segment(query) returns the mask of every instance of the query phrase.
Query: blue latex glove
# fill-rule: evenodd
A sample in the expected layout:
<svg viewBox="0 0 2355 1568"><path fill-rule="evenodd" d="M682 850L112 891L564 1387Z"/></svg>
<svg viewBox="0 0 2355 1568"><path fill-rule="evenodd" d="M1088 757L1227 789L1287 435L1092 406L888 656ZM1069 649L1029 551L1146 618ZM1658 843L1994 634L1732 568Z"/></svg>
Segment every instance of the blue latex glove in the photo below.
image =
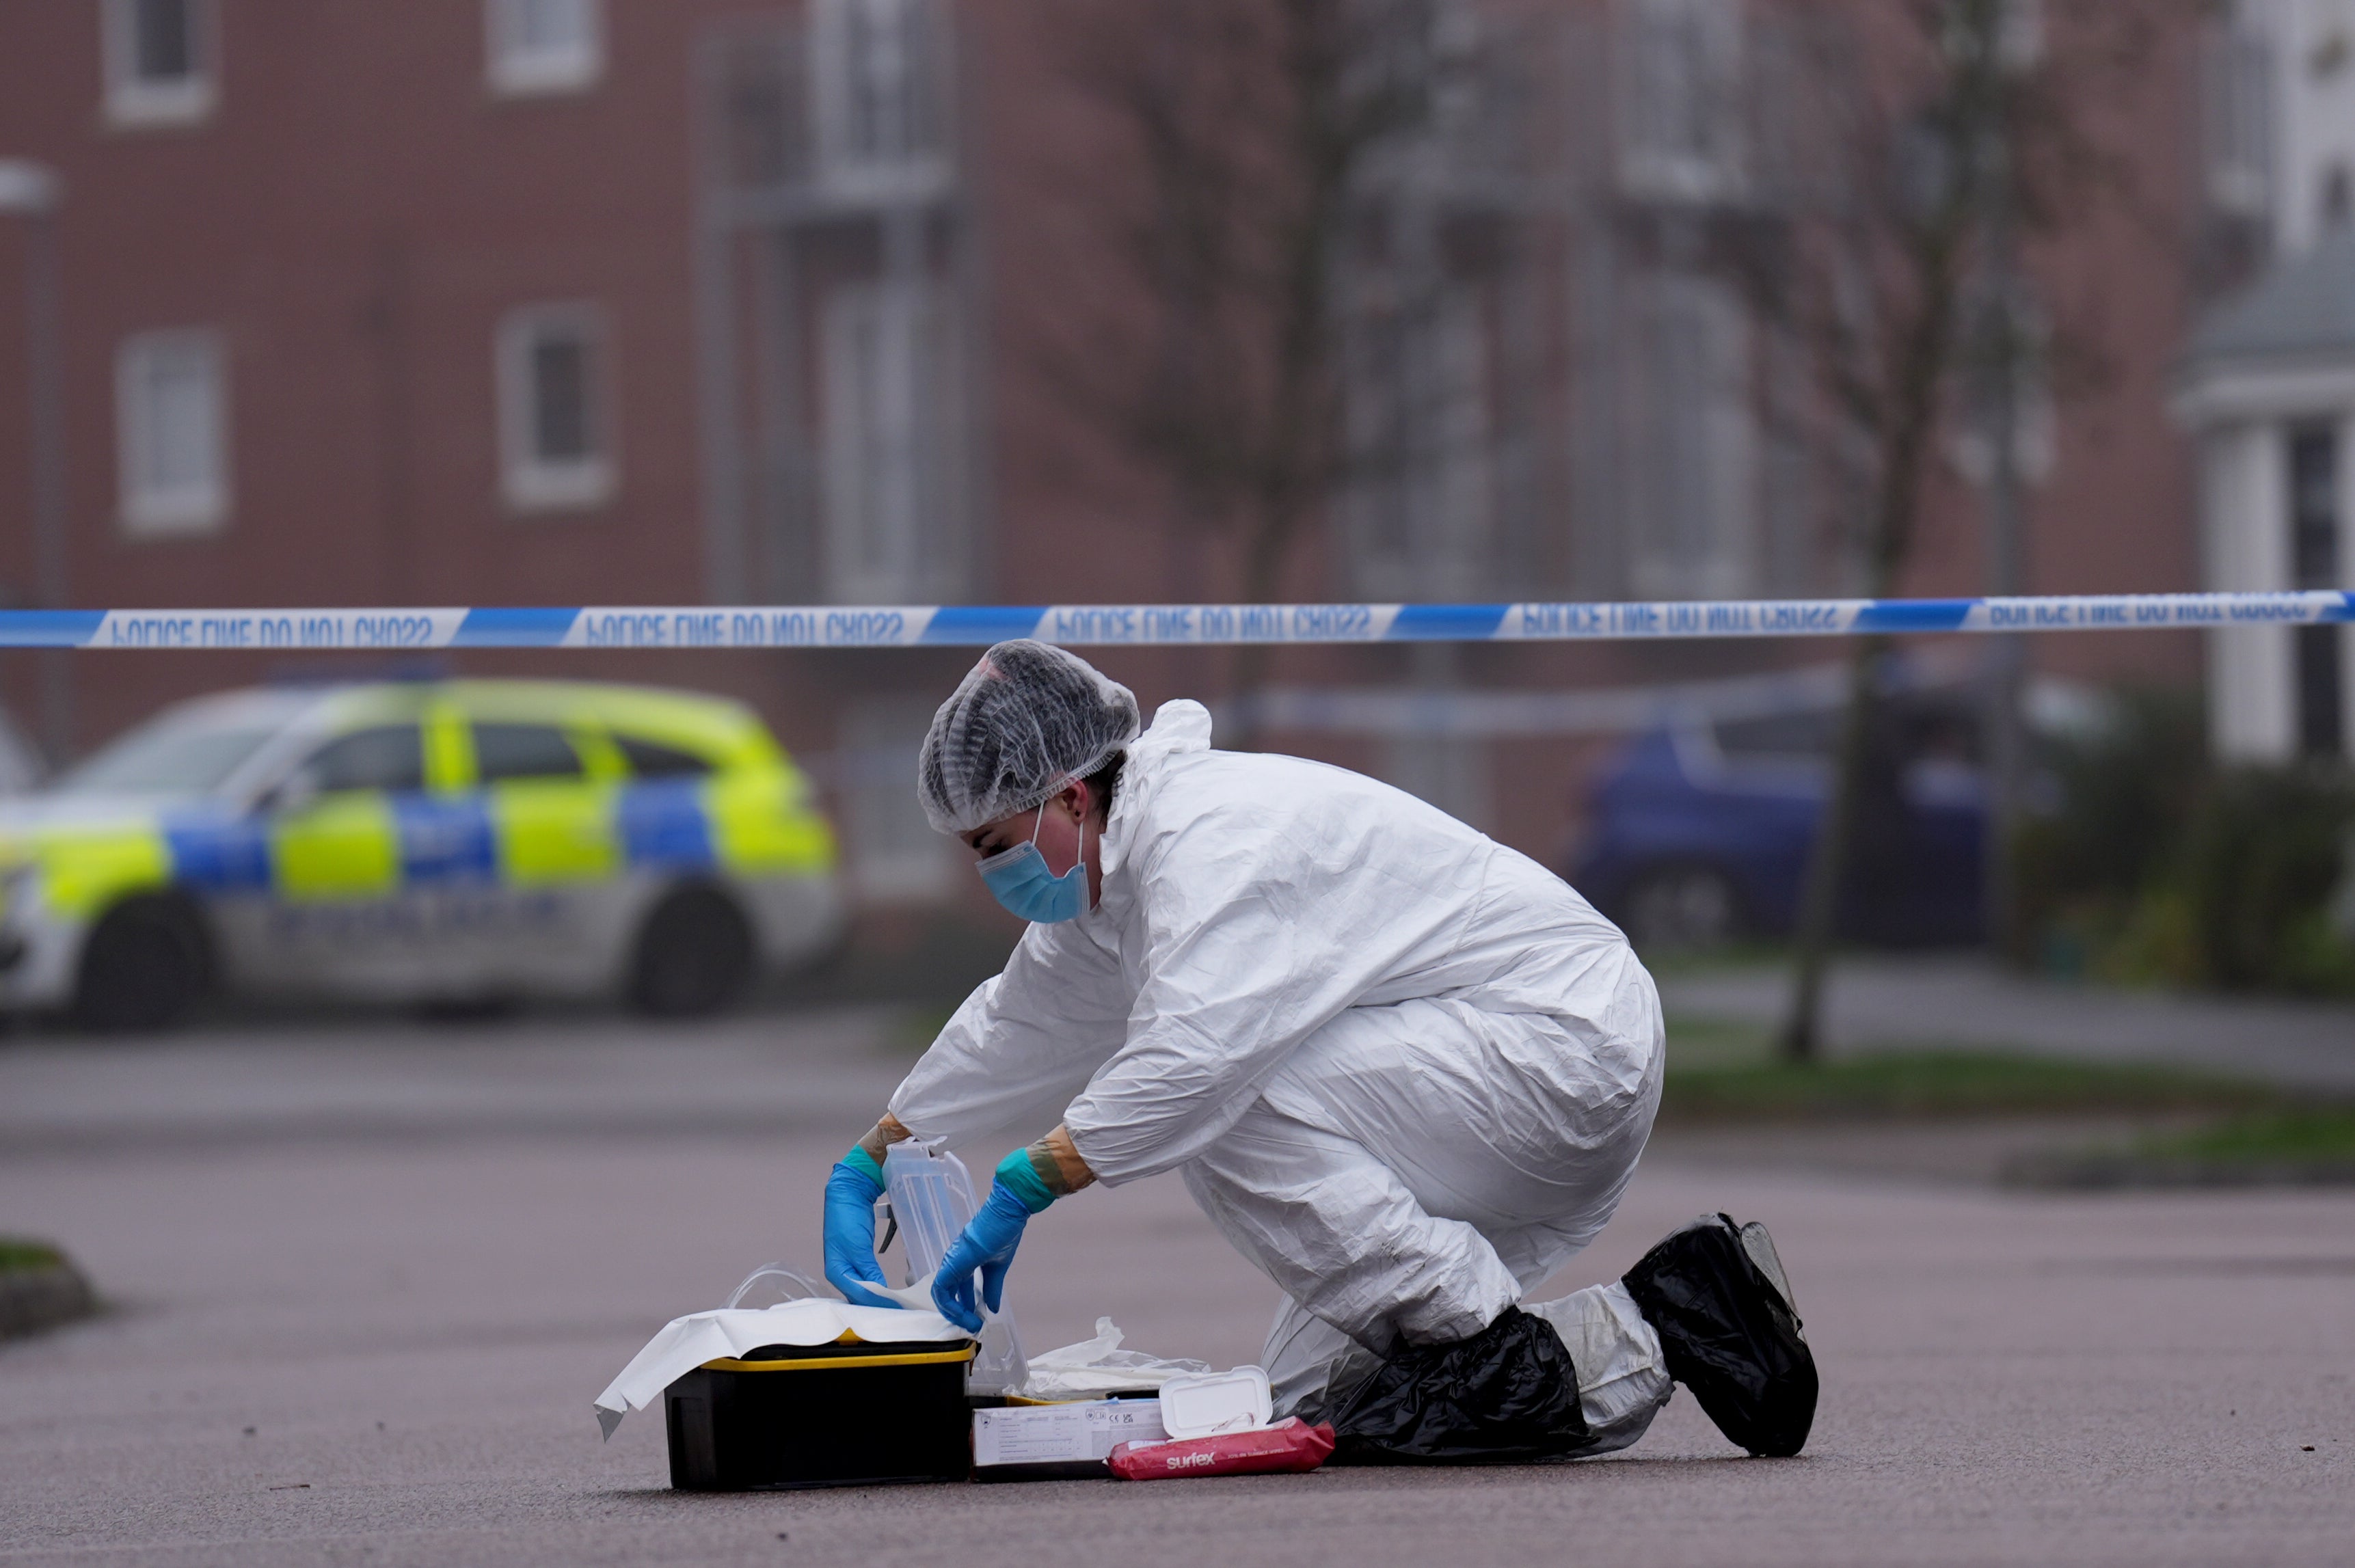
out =
<svg viewBox="0 0 2355 1568"><path fill-rule="evenodd" d="M835 1166L826 1188L824 1219L825 1275L849 1303L868 1307L897 1307L901 1304L868 1289L866 1285L883 1286L887 1283L875 1253L875 1202L884 1192L884 1185L868 1172L847 1161Z"/></svg>
<svg viewBox="0 0 2355 1568"><path fill-rule="evenodd" d="M933 1304L943 1315L970 1333L980 1333L984 1320L975 1305L974 1282L976 1270L981 1277L981 1299L992 1313L1001 1309L1004 1279L1032 1211L1008 1183L1001 1179L993 1189L989 1197L950 1249L933 1280Z"/></svg>

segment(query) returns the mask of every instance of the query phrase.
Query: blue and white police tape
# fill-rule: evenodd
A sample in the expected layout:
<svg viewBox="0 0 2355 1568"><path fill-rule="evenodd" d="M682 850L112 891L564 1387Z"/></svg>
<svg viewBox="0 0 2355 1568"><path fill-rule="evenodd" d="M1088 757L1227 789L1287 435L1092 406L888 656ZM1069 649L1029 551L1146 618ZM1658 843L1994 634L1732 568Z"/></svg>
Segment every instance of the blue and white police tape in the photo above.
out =
<svg viewBox="0 0 2355 1568"><path fill-rule="evenodd" d="M971 646L1026 636L1074 646L1404 642L1531 642L2191 628L2355 622L2355 592L2312 591L2291 592L2046 596L2012 598L1393 604L1192 604L876 607L663 607L0 611L0 647L370 651L492 647L663 649Z"/></svg>

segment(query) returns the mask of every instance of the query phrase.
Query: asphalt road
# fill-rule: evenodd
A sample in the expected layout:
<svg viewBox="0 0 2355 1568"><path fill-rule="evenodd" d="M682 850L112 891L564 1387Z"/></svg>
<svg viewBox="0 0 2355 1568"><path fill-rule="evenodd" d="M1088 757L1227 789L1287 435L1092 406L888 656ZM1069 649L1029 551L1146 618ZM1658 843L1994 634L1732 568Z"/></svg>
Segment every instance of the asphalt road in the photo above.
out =
<svg viewBox="0 0 2355 1568"><path fill-rule="evenodd" d="M773 1257L813 1264L823 1173L909 1059L887 1015L848 1013L656 1030L615 1021L549 1019L488 1027L261 1028L149 1043L0 1041L0 1227L66 1241L116 1306L107 1317L0 1349L0 1564L983 1564L1588 1562L1636 1563L2345 1563L2355 1534L2355 1195L2297 1192L2046 1199L1877 1174L1852 1157L1809 1170L1805 1139L1753 1166L1690 1143L1657 1147L1604 1240L1562 1275L1562 1288L1614 1276L1665 1229L1708 1207L1774 1224L1823 1364L1823 1409L1807 1454L1789 1462L1741 1458L1682 1397L1629 1454L1589 1464L1476 1470L1355 1471L1136 1487L1110 1482L709 1497L669 1493L658 1421L634 1415L601 1446L588 1402L664 1319L719 1302L745 1271ZM1083 1338L1108 1313L1140 1348L1228 1363L1253 1359L1273 1296L1165 1179L1068 1201L1034 1226L1010 1287L1034 1349Z"/></svg>

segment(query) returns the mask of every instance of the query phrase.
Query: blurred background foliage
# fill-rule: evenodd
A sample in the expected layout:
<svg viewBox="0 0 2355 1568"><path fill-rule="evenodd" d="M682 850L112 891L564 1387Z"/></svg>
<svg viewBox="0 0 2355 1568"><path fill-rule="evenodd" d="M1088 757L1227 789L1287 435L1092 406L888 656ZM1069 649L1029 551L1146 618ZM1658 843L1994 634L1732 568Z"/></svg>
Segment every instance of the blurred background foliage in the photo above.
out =
<svg viewBox="0 0 2355 1568"><path fill-rule="evenodd" d="M2279 765L2220 765L2211 761L2200 701L2182 691L2122 691L2105 722L2054 741L2045 763L2051 785L2043 810L2026 822L2013 843L2030 956L2047 972L2120 983L2355 996L2355 775L2343 766L2312 760Z"/></svg>

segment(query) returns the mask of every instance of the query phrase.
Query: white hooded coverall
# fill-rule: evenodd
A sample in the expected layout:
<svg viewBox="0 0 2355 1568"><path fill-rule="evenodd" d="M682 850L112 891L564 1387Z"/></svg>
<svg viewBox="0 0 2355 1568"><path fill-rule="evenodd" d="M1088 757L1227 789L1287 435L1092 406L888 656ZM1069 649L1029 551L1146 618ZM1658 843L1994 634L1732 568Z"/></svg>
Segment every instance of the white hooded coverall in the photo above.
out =
<svg viewBox="0 0 2355 1568"><path fill-rule="evenodd" d="M1217 1228L1285 1293L1266 1351L1281 1414L1321 1392L1339 1357L1472 1337L1594 1237L1613 1212L1645 1144L1659 1098L1665 1037L1654 984L1619 932L1555 875L1411 795L1355 773L1284 756L1211 752L1207 710L1179 700L1130 747L1101 846L1101 901L1073 922L1030 925L1004 970L970 996L891 1098L890 1113L917 1137L962 1145L1059 1112L1088 1168L1111 1185L1176 1168ZM1656 1338L1616 1285L1541 1307L1570 1347L1600 1449L1633 1442L1670 1392Z"/></svg>

